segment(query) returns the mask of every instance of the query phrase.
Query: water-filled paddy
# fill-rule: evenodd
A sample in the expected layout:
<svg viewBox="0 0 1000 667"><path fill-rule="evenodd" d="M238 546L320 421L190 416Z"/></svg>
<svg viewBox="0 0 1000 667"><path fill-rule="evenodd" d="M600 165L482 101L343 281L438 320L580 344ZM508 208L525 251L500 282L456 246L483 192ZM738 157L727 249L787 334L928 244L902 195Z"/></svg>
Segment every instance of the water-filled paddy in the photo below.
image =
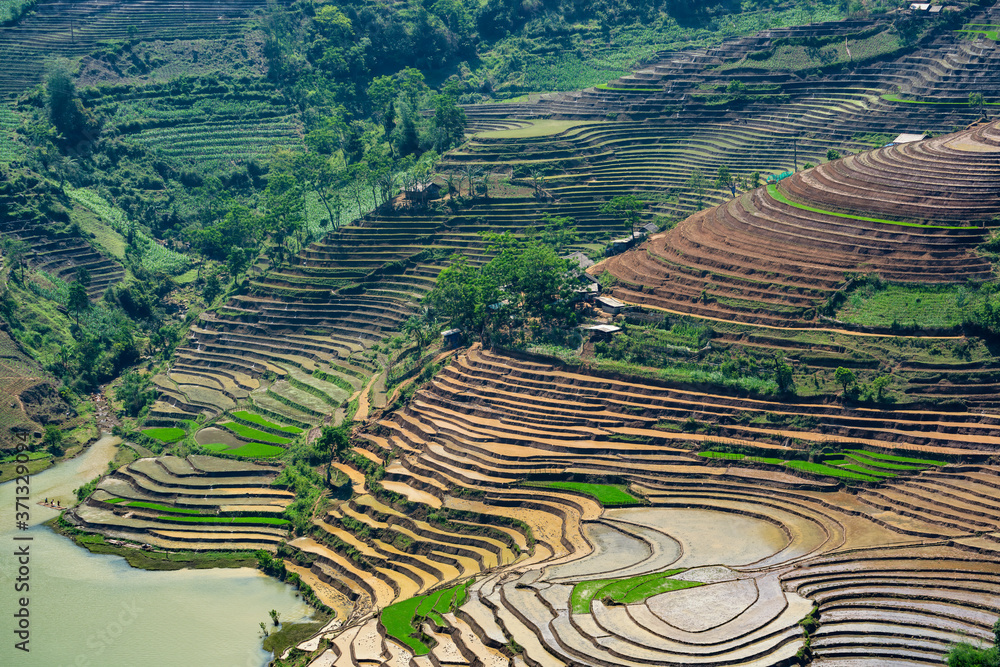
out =
<svg viewBox="0 0 1000 667"><path fill-rule="evenodd" d="M122 557L92 554L39 524L58 513L35 504L38 500L57 498L67 505L73 498L72 490L104 471L114 452L115 440L109 438L98 443L83 455L31 477L31 529L15 532L10 513L4 513L0 539L4 545L13 544L13 536L30 536L30 653L22 654L6 639L0 647L0 663L44 667L83 665L106 667L189 667L196 664L217 667L263 667L271 656L261 649L259 622L268 621L268 610L277 609L284 620L295 621L309 615L309 609L296 595L292 588L251 569L189 570L155 573L131 568ZM0 589L13 592L14 549L0 549ZM16 601L13 594L0 595L0 631L9 638ZM11 483L0 485L0 507L13 507L15 489Z"/></svg>

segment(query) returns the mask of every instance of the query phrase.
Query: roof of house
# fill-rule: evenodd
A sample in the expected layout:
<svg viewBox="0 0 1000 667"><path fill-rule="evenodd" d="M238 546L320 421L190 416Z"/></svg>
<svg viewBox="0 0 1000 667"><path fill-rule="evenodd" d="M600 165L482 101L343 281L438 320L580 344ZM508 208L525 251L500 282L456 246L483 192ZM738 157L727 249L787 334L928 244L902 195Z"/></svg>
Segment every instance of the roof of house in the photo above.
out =
<svg viewBox="0 0 1000 667"><path fill-rule="evenodd" d="M606 296L602 296L595 299L597 302L601 303L610 307L619 308L626 306L624 303L612 297Z"/></svg>
<svg viewBox="0 0 1000 667"><path fill-rule="evenodd" d="M892 143L896 144L907 143L924 140L926 137L926 135L922 133L920 134L902 133L894 139Z"/></svg>
<svg viewBox="0 0 1000 667"><path fill-rule="evenodd" d="M592 325L581 327L586 330L591 331L595 331L605 333L615 333L621 331L621 327L613 325L605 324L598 325Z"/></svg>

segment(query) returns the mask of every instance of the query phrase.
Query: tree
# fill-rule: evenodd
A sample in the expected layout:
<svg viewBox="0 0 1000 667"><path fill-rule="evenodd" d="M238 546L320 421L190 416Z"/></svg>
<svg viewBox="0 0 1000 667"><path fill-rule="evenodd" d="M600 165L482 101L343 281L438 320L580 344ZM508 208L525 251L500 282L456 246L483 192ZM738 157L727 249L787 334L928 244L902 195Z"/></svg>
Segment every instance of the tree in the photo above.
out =
<svg viewBox="0 0 1000 667"><path fill-rule="evenodd" d="M85 289L89 288L91 284L91 275L88 269L83 266L78 266L75 273L76 282L80 283Z"/></svg>
<svg viewBox="0 0 1000 667"><path fill-rule="evenodd" d="M219 282L217 273L213 271L213 272L209 274L205 281L205 285L203 289L202 294L206 304L211 304L214 300L222 291L221 286Z"/></svg>
<svg viewBox="0 0 1000 667"><path fill-rule="evenodd" d="M985 115L985 100L984 95L980 92L974 92L969 94L969 105L977 109L981 115Z"/></svg>
<svg viewBox="0 0 1000 667"><path fill-rule="evenodd" d="M49 67L45 80L46 105L50 120L57 131L67 143L74 143L84 139L99 128L99 123L83 105L77 94L69 61L61 58Z"/></svg>
<svg viewBox="0 0 1000 667"><path fill-rule="evenodd" d="M886 391L891 384L891 377L887 375L883 375L873 379L871 386L872 390L875 394L878 401L880 402L884 401Z"/></svg>
<svg viewBox="0 0 1000 667"><path fill-rule="evenodd" d="M692 172L686 185L693 195L694 195L695 205L700 207L706 186L705 178L703 174L700 170L697 169Z"/></svg>
<svg viewBox="0 0 1000 667"><path fill-rule="evenodd" d="M70 312L74 313L77 324L79 324L79 314L90 307L90 303L85 286L80 281L74 281L69 286L67 307Z"/></svg>
<svg viewBox="0 0 1000 667"><path fill-rule="evenodd" d="M63 433L58 427L52 424L45 425L43 440L43 445L45 445L47 451L55 457L61 456L64 452L63 444Z"/></svg>
<svg viewBox="0 0 1000 667"><path fill-rule="evenodd" d="M280 626L279 620L280 614L276 609L271 609L269 612L270 618L271 616L272 621L275 626Z"/></svg>
<svg viewBox="0 0 1000 667"><path fill-rule="evenodd" d="M448 95L437 95L434 99L434 116L432 122L434 130L434 149L439 153L443 153L453 147L461 144L464 140L464 133L467 121L465 112L456 102L454 98Z"/></svg>
<svg viewBox="0 0 1000 667"><path fill-rule="evenodd" d="M833 149L829 149L826 155L827 161L833 161L841 158L841 154L837 151Z"/></svg>
<svg viewBox="0 0 1000 667"><path fill-rule="evenodd" d="M791 366L782 360L776 358L775 365L775 381L780 391L786 393L791 391L794 387L793 370Z"/></svg>
<svg viewBox="0 0 1000 667"><path fill-rule="evenodd" d="M29 248L28 244L22 240L14 238L4 237L2 241L2 249L6 259L6 262L10 270L19 269L19 279L23 284L24 278L24 269Z"/></svg>
<svg viewBox="0 0 1000 667"><path fill-rule="evenodd" d="M960 642L952 646L946 657L947 667L1000 667L1000 618L993 624L994 642L994 647L976 646L967 642Z"/></svg>
<svg viewBox="0 0 1000 667"><path fill-rule="evenodd" d="M331 427L327 426L323 427L321 434L318 440L319 445L328 451L330 456L331 460L340 460L349 447L350 442L351 424L348 422L336 427Z"/></svg>
<svg viewBox="0 0 1000 667"><path fill-rule="evenodd" d="M262 633L264 637L267 637L269 634L266 623L262 621L259 624Z"/></svg>
<svg viewBox="0 0 1000 667"><path fill-rule="evenodd" d="M115 390L115 398L122 403L126 415L133 418L138 417L144 408L155 400L156 392L148 375L143 375L133 370L125 373L120 384ZM165 341L168 336L163 336Z"/></svg>
<svg viewBox="0 0 1000 667"><path fill-rule="evenodd" d="M641 212L646 203L633 195L620 195L614 197L609 201L601 205L600 210L603 213L613 215L618 217L622 220L624 228L630 230L634 237L636 229L641 219Z"/></svg>
<svg viewBox="0 0 1000 667"><path fill-rule="evenodd" d="M839 366L835 372L835 381L839 384L841 384L846 395L849 386L853 385L856 381L856 375L849 369Z"/></svg>
<svg viewBox="0 0 1000 667"><path fill-rule="evenodd" d="M227 258L227 268L230 275L232 276L234 283L237 282L238 276L244 272L250 265L252 253L249 249L238 247L232 247Z"/></svg>
<svg viewBox="0 0 1000 667"><path fill-rule="evenodd" d="M715 185L718 189L724 187L730 189L733 197L735 197L736 191L736 181L732 176L727 165L720 165Z"/></svg>
<svg viewBox="0 0 1000 667"><path fill-rule="evenodd" d="M430 332L425 318L418 315L414 315L407 319L402 328L403 332L412 338L417 346L418 350L422 350L428 342L428 335Z"/></svg>

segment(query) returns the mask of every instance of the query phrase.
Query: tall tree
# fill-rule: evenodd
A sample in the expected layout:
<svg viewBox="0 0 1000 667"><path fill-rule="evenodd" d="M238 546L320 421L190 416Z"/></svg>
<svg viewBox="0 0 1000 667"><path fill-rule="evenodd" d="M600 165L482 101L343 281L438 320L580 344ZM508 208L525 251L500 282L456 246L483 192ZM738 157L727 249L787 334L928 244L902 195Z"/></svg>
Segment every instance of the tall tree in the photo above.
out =
<svg viewBox="0 0 1000 667"><path fill-rule="evenodd" d="M467 121L465 111L456 102L454 98L448 95L437 95L434 99L434 107L435 113L433 118L434 136L434 148L437 152L442 153L453 147L461 144L464 140L464 133Z"/></svg>
<svg viewBox="0 0 1000 667"><path fill-rule="evenodd" d="M641 212L645 206L645 202L639 199L634 195L620 195L614 197L609 201L604 203L600 208L601 213L610 214L618 217L622 220L624 228L631 231L632 235L635 235L637 226L641 220Z"/></svg>

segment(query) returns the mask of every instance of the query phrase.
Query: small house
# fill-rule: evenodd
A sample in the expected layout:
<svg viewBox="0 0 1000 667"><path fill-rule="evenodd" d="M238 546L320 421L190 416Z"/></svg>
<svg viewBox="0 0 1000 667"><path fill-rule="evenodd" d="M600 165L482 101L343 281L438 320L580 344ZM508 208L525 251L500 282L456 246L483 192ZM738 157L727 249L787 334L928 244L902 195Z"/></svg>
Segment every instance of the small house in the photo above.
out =
<svg viewBox="0 0 1000 667"><path fill-rule="evenodd" d="M439 198L441 186L434 181L425 183L418 183L404 190L403 194L405 198L410 201L415 201L424 202Z"/></svg>
<svg viewBox="0 0 1000 667"><path fill-rule="evenodd" d="M621 331L621 327L608 324L600 324L598 325L589 325L581 327L584 330L590 332L590 338L594 341L603 341L610 340L611 337Z"/></svg>
<svg viewBox="0 0 1000 667"><path fill-rule="evenodd" d="M626 306L626 304L610 296L600 296L594 299L596 305L603 311L612 315L618 315Z"/></svg>
<svg viewBox="0 0 1000 667"><path fill-rule="evenodd" d="M454 328L442 332L442 337L445 350L446 349L452 349L459 346L462 342L463 337L461 329Z"/></svg>

